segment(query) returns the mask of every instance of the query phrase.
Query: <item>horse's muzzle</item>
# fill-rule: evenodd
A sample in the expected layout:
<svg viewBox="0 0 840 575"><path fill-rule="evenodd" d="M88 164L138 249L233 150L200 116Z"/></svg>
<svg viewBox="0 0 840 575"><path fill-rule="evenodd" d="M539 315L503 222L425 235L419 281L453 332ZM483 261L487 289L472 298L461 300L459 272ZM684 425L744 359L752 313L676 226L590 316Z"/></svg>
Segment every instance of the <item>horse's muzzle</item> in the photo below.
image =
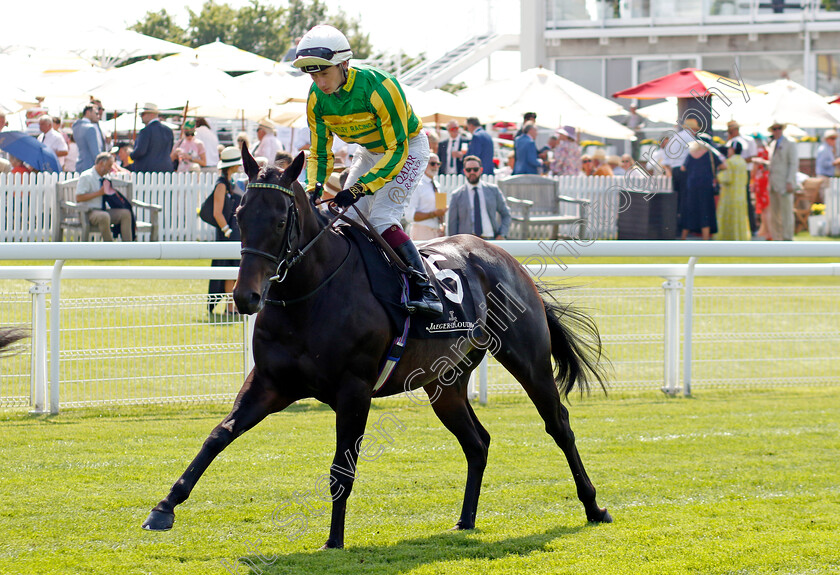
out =
<svg viewBox="0 0 840 575"><path fill-rule="evenodd" d="M264 301L261 293L253 290L240 290L234 287L233 296L237 309L239 313L249 315L259 312L263 306Z"/></svg>

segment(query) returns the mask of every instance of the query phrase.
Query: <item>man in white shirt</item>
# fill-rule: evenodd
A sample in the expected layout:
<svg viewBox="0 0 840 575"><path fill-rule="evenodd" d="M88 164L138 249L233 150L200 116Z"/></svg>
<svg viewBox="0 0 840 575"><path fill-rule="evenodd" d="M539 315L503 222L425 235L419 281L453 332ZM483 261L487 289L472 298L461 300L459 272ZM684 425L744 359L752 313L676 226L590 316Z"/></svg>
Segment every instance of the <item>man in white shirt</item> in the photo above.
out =
<svg viewBox="0 0 840 575"><path fill-rule="evenodd" d="M114 241L111 229L112 224L120 223L120 234L123 241L129 241L133 240L132 229L132 212L128 209L112 208L106 207L103 196L115 193L108 177L114 162L114 158L109 152L103 152L97 155L93 167L81 173L77 184L76 193L76 202L87 209L86 216L92 227L99 231L102 237L103 241L110 242Z"/></svg>
<svg viewBox="0 0 840 575"><path fill-rule="evenodd" d="M65 157L68 155L69 149L63 136L53 128L53 122L50 116L45 114L39 117L39 129L41 133L37 139L49 148L54 151L59 161L60 166L63 168Z"/></svg>
<svg viewBox="0 0 840 575"><path fill-rule="evenodd" d="M277 151L286 151L275 135L275 126L274 122L267 118L263 118L259 123L257 130L257 134L259 142L253 152L253 157L265 157L269 162L273 164Z"/></svg>
<svg viewBox="0 0 840 575"><path fill-rule="evenodd" d="M440 161L437 155L432 153L425 171L418 186L412 194L405 212L405 219L411 223L410 234L411 240L423 241L443 236L442 230L443 218L446 213L446 208L438 208L436 201L439 192L434 180L440 166Z"/></svg>
<svg viewBox="0 0 840 575"><path fill-rule="evenodd" d="M204 144L206 161L205 166L201 171L214 171L218 170L217 165L219 161L219 141L217 135L211 128L205 117L198 117L195 122L195 137Z"/></svg>
<svg viewBox="0 0 840 575"><path fill-rule="evenodd" d="M442 161L440 172L442 174L458 174L462 172L463 166L463 159L466 154L466 150L468 146L468 139L461 134L459 123L453 120L448 123L447 128L449 139L441 141L438 146L438 154Z"/></svg>

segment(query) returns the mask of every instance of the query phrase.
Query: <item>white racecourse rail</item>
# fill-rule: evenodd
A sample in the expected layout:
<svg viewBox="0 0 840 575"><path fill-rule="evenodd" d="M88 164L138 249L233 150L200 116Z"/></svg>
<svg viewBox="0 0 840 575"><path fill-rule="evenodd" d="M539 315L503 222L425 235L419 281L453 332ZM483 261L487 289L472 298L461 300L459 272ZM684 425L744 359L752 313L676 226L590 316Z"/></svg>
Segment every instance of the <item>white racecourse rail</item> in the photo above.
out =
<svg viewBox="0 0 840 575"><path fill-rule="evenodd" d="M496 243L523 261L536 279L573 278L576 285L590 285L566 292L566 297L594 314L613 367L611 388L661 389L669 393L707 386L837 385L836 366L840 348L840 289L835 278L840 272L840 242L578 242L563 240L554 242L508 241ZM66 260L178 260L237 259L239 245L210 242L106 243L43 243L0 243L0 261L49 261L50 266L0 266L0 283L27 280L33 284L28 294L0 291L0 324L30 325L32 330L30 353L4 358L0 378L0 408L30 408L37 412L57 412L60 406L203 401L232 398L250 367L250 320L208 322L206 296L165 295L141 298L97 296L61 299L62 280L85 279L129 280L234 278L237 268L165 266L64 266ZM813 287L774 287L694 289L695 276L834 276ZM702 257L826 257L835 263L807 264L697 264ZM488 392L504 393L520 389L494 365L490 371L483 365L479 399L486 401ZM679 264L577 264L579 257L681 257L689 260ZM605 276L664 278L648 287L592 287L592 278Z"/></svg>

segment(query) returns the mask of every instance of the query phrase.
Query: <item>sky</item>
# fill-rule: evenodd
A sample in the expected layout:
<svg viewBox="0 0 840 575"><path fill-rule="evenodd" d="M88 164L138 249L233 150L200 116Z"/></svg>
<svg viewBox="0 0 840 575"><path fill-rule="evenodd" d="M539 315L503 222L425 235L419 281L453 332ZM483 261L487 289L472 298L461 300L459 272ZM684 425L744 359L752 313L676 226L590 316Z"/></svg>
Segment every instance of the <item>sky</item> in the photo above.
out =
<svg viewBox="0 0 840 575"><path fill-rule="evenodd" d="M484 33L490 28L499 33L519 33L519 0L425 0L415 3L374 0L325 0L330 12L335 13L340 7L347 14L360 20L365 30L369 33L374 49L394 53L401 50L412 56L424 52L430 57L437 57L474 35ZM165 0L137 0L133 2L103 3L98 0L39 0L36 17L27 2L4 2L3 19L5 23L3 33L49 34L50 27L60 26L61 34L101 25L124 28L143 18L146 12L166 9L182 26L188 23L187 7L198 13L205 0L184 0L175 7ZM518 70L518 53L495 54L492 61L494 78L512 65ZM458 79L477 81L487 76L487 64L478 66ZM227 3L235 8L247 4L249 0L215 0L219 3ZM32 26L11 27L12 22L31 22ZM34 18L38 18L38 29L35 33Z"/></svg>

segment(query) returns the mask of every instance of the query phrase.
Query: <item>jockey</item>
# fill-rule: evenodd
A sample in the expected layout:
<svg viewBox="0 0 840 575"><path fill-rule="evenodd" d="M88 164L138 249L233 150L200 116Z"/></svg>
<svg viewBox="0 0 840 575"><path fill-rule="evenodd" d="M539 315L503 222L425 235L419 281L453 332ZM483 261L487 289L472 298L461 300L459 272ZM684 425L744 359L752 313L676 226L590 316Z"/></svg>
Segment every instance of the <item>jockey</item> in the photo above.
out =
<svg viewBox="0 0 840 575"><path fill-rule="evenodd" d="M334 160L332 150L333 134L346 142L361 145L352 163L344 189L335 196L334 203L341 208L356 204L357 209L366 215L375 229L411 268L411 277L420 295L419 299L409 301L408 305L424 315L436 317L442 313L443 307L426 273L420 254L400 224L403 211L426 168L430 153L427 136L421 132L422 123L412 110L397 80L386 72L367 66L348 66L352 53L348 40L338 29L327 25L317 25L304 35L297 47L294 66L311 75L313 83L308 96L307 115L311 141L307 170L309 192L314 191L316 183L326 181L332 172Z"/></svg>

